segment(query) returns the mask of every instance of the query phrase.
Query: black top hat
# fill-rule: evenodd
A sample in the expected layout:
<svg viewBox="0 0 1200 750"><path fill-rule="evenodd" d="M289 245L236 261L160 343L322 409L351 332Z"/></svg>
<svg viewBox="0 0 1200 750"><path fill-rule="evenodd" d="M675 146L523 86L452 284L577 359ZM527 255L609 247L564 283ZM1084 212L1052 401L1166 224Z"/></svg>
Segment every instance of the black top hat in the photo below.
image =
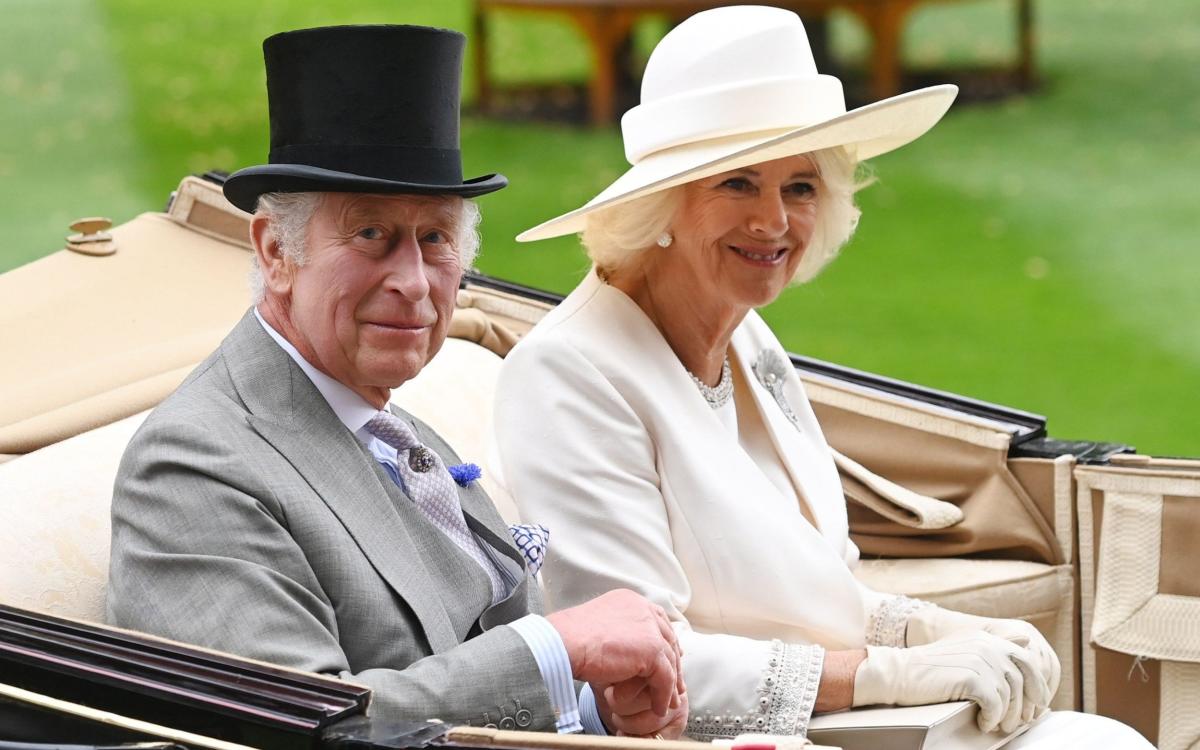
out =
<svg viewBox="0 0 1200 750"><path fill-rule="evenodd" d="M252 213L262 193L320 191L387 193L452 194L470 198L506 187L507 179L498 173L463 181L459 140L459 105L461 68L465 37L454 31L417 26L376 25L327 27L279 33L264 40L270 126L269 164L242 169L227 178L224 194L237 207Z"/></svg>

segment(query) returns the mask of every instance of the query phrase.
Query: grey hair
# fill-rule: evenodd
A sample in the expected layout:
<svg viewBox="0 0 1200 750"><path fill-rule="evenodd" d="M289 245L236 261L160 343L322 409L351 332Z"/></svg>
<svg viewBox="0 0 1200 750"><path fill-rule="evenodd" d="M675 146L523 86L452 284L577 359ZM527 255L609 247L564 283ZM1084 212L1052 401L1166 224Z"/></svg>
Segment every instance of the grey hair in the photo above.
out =
<svg viewBox="0 0 1200 750"><path fill-rule="evenodd" d="M469 199L462 199L462 210L458 230L459 251L463 269L472 269L480 251L481 243L481 235L479 231L482 215L477 203Z"/></svg>
<svg viewBox="0 0 1200 750"><path fill-rule="evenodd" d="M308 226L324 194L319 192L276 192L263 194L259 197L255 214L266 216L282 253L299 268L307 263L307 240ZM458 225L456 229L456 240L463 269L472 268L481 244L481 236L478 229L482 216L478 206L474 201L464 199ZM265 294L265 284L258 258L254 254L249 277L249 283L254 304L261 302Z"/></svg>
<svg viewBox="0 0 1200 750"><path fill-rule="evenodd" d="M297 266L304 266L307 261L306 247L308 225L323 195L316 192L275 192L262 194L258 199L255 213L266 217L282 253ZM257 304L263 300L265 293L265 284L258 258L254 253L249 278L253 303Z"/></svg>
<svg viewBox="0 0 1200 750"><path fill-rule="evenodd" d="M657 250L656 241L672 224L681 204L684 186L680 185L599 211L588 217L581 239L589 257L602 271L611 272L636 262L644 253ZM854 202L854 194L870 182L859 178L859 165L845 148L836 147L806 153L821 177L816 221L810 242L792 278L791 283L801 283L811 280L835 257L854 232L861 214Z"/></svg>

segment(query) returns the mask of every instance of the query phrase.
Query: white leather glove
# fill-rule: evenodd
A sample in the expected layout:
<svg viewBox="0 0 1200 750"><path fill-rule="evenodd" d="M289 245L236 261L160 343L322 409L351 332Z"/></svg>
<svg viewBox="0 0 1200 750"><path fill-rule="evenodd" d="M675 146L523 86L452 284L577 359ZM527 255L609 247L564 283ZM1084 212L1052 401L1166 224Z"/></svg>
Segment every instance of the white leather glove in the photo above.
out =
<svg viewBox="0 0 1200 750"><path fill-rule="evenodd" d="M1036 627L1022 620L989 618L952 611L935 606L927 606L913 613L908 619L906 640L908 647L924 645L957 633L983 631L1004 639L1026 649L1041 678L1040 680L1026 680L1025 684L1023 721L1029 722L1046 711L1059 686L1061 675L1061 665L1055 652Z"/></svg>
<svg viewBox="0 0 1200 750"><path fill-rule="evenodd" d="M852 706L884 704L893 705L921 705L959 700L971 700L979 705L978 724L981 730L989 732L999 728L1007 734L1022 725L1024 685L1027 678L1040 679L1022 647L987 633L977 631L953 635L930 644L903 649L867 646L868 655L856 671Z"/></svg>

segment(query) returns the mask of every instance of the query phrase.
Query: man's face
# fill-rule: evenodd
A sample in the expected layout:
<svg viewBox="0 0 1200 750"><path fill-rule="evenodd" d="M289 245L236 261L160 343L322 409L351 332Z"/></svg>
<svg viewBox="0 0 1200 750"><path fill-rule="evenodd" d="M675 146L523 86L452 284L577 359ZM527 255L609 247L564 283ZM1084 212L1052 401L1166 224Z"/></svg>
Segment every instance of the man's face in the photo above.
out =
<svg viewBox="0 0 1200 750"><path fill-rule="evenodd" d="M307 261L299 268L286 259L282 264L283 284L268 279L267 306L276 308L284 334L310 363L378 406L386 400L388 391L415 376L440 349L448 330L462 273L458 241L462 211L461 199L450 196L386 195L330 193L323 195L307 227Z"/></svg>

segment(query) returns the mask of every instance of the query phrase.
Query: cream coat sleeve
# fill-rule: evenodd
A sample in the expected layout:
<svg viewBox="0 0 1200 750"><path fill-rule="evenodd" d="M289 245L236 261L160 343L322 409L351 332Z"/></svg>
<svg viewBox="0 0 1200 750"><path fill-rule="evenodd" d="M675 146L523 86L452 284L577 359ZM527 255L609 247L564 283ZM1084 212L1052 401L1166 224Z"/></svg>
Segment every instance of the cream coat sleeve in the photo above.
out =
<svg viewBox="0 0 1200 750"><path fill-rule="evenodd" d="M862 601L863 611L867 614L865 640L868 646L882 646L902 648L908 645L906 639L908 620L916 611L934 606L926 602L900 595L879 592L872 589L856 578L855 582ZM847 551L847 564L853 569L858 563L858 549L852 542L848 540Z"/></svg>
<svg viewBox="0 0 1200 750"><path fill-rule="evenodd" d="M495 426L503 475L525 521L541 523L550 528L550 544L542 575L551 608L573 606L614 588L632 588L665 608L674 623L684 652L684 672L691 707L688 734L697 739L733 736L746 730L788 735L804 732L814 705L824 653L820 646L693 631L686 615L694 594L679 557L699 555L678 511L670 507L654 439L615 383L565 340L547 336L523 342L506 360L498 383Z"/></svg>

